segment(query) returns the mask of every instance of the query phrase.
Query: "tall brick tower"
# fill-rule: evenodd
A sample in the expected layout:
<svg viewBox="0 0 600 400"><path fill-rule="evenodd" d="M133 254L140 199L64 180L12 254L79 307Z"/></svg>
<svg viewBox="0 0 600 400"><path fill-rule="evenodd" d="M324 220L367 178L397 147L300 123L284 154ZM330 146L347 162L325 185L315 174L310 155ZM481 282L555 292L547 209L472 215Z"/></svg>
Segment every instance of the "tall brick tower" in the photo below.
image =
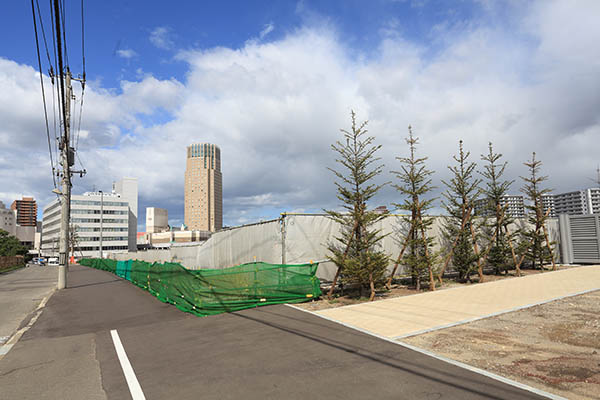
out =
<svg viewBox="0 0 600 400"><path fill-rule="evenodd" d="M222 182L220 148L216 145L207 143L198 143L187 146L187 158L185 176L185 198L184 221L189 230L201 230L214 232L222 229Z"/></svg>
<svg viewBox="0 0 600 400"><path fill-rule="evenodd" d="M11 209L16 211L16 224L23 226L36 226L37 218L37 205L35 199L32 197L22 197L22 200L15 200L11 205Z"/></svg>

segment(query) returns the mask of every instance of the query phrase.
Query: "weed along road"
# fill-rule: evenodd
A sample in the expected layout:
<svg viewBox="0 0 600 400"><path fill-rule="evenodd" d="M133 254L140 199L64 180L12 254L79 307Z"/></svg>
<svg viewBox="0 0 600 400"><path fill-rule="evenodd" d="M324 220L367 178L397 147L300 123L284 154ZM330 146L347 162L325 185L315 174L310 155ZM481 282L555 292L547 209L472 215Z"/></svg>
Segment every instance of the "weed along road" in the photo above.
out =
<svg viewBox="0 0 600 400"><path fill-rule="evenodd" d="M313 315L284 305L269 306L202 318L182 312L170 305L162 303L145 291L107 272L72 265L69 275L69 288L55 293L49 300L38 319L0 362L0 386L2 399L169 399L303 399L311 398L442 399L537 399L541 396Z"/></svg>

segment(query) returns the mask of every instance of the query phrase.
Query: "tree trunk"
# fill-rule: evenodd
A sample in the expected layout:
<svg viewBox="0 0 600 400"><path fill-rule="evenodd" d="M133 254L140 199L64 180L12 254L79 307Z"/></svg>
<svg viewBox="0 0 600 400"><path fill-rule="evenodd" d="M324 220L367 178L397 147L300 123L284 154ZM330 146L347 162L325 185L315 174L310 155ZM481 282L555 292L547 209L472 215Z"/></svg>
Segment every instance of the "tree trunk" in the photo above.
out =
<svg viewBox="0 0 600 400"><path fill-rule="evenodd" d="M550 245L548 232L547 231L545 224L543 226L544 235L545 235L546 244L551 256L552 266L552 270L555 271L556 271L556 266L555 262L554 253Z"/></svg>
<svg viewBox="0 0 600 400"><path fill-rule="evenodd" d="M342 257L342 264L344 262L349 250L350 246L355 235L358 227L358 223L355 221L354 227L352 233ZM337 281L341 272L342 266L338 266L335 276L330 289L327 295L328 298L331 299L337 283Z"/></svg>
<svg viewBox="0 0 600 400"><path fill-rule="evenodd" d="M423 240L425 257L427 260L429 279L430 289L431 291L435 291L435 284L431 262L429 258L428 245L423 225L422 217L421 216L420 210L419 209L418 219L419 217L420 224L420 228L422 239Z"/></svg>
<svg viewBox="0 0 600 400"><path fill-rule="evenodd" d="M517 261L517 259L512 242L512 240L508 230L508 229L507 225L505 228L505 232L507 236L507 241L508 241L512 256L516 271L517 276L519 277L521 276L521 272L519 264Z"/></svg>
<svg viewBox="0 0 600 400"><path fill-rule="evenodd" d="M396 261L392 272L386 283L386 287L388 290L391 289L391 285L395 274L404 253L406 249L408 244L409 238L413 229L413 226L411 225L409 232L406 238L402 248Z"/></svg>
<svg viewBox="0 0 600 400"><path fill-rule="evenodd" d="M375 297L375 288L373 278L373 274L371 271L369 274L370 293L369 301L373 301Z"/></svg>
<svg viewBox="0 0 600 400"><path fill-rule="evenodd" d="M479 279L479 283L483 283L484 281L483 270L483 266L481 262L481 260L479 256L479 251L475 235L474 229L472 224L470 224L470 229L473 242L473 247L475 254L477 257L477 262Z"/></svg>
<svg viewBox="0 0 600 400"><path fill-rule="evenodd" d="M449 253L439 274L438 275L438 280L440 284L441 286L442 284L442 278L445 271L453 254L454 248L455 248L460 237L460 236L464 230L466 224L471 218L471 212L472 208L469 208L469 210L465 217L463 219L461 226L461 228L454 241L451 248Z"/></svg>

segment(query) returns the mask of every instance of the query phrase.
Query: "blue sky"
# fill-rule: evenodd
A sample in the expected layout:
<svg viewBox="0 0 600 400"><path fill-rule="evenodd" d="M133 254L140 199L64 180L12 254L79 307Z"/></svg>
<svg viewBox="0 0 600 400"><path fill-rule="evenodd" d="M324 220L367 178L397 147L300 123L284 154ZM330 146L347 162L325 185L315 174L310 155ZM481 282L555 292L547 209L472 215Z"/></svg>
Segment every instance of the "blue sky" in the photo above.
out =
<svg viewBox="0 0 600 400"><path fill-rule="evenodd" d="M171 59L174 52L183 49L207 49L215 47L241 48L250 39L257 38L267 29L268 40L276 40L306 25L329 24L336 27L343 42L355 50L357 56L371 53L378 44L387 29L397 29L406 39L419 43L428 43L431 38L431 29L438 24L459 24L468 22L483 14L481 6L477 2L459 1L450 3L445 1L406 1L378 0L366 2L357 0L337 1L265 1L181 2L175 6L167 6L161 1L109 1L84 1L86 54L88 79L101 81L106 88L118 88L120 80L135 80L138 76L138 68L160 79L176 78L183 81L187 68L185 63ZM36 66L31 10L28 3L9 2L5 20L0 29L1 36L14 38L4 44L2 55L17 62ZM81 69L81 21L79 17L81 10L80 1L67 1L67 37L72 68L76 72ZM40 5L46 23L45 27L50 40L49 3L42 1ZM164 43L162 48L152 43L151 34L157 30ZM124 52L131 51L129 59Z"/></svg>
<svg viewBox="0 0 600 400"><path fill-rule="evenodd" d="M406 126L411 123L422 142L421 152L428 157L439 197L460 138L477 162L491 140L509 163L508 178L517 179L510 191L518 195L524 168L522 164L535 150L550 178L548 185L558 192L589 187L599 160L594 144L600 137L600 102L599 1L537 1L527 2L484 0L462 1L368 1L178 2L176 6L150 1L85 1L85 36L87 83L78 155L89 174L82 179L74 178L74 193L108 187L122 176L138 176L140 187L140 221L144 220L146 206L167 207L173 225L183 221L183 182L185 145L206 140L220 145L223 154L224 224L235 225L275 217L284 211L316 212L338 206L329 167L336 166L329 145L340 138L339 129L348 127L351 108L361 120L368 119L370 132L383 147L380 154L386 170L380 181L394 180L389 171L397 169L395 158L406 154ZM0 31L5 39L0 50L0 171L0 200L8 203L22 195L35 195L42 207L52 199L52 184L44 126L30 5L26 2L8 2ZM73 73L81 72L80 1L65 0L69 62ZM374 206L401 202L396 192L388 186L374 201ZM50 32L48 1L41 2L47 36ZM21 168L22 159L28 160L28 167Z"/></svg>

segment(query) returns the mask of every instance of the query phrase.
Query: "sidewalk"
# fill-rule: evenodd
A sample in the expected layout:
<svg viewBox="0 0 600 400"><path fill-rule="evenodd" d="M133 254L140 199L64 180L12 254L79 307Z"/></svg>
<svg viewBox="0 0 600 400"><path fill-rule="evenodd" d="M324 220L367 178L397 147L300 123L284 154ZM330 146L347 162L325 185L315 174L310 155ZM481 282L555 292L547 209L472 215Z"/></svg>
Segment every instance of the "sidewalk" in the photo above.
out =
<svg viewBox="0 0 600 400"><path fill-rule="evenodd" d="M399 339L432 330L455 325L522 308L564 297L600 289L600 266L587 266L531 275L519 278L507 279L480 284L443 290L319 311L315 313L344 324L392 339Z"/></svg>
<svg viewBox="0 0 600 400"><path fill-rule="evenodd" d="M16 332L27 317L36 309L43 299L50 295L53 291L56 285L57 277L57 267L49 267L31 266L0 275L0 359L8 351L10 347L6 345L12 335Z"/></svg>

